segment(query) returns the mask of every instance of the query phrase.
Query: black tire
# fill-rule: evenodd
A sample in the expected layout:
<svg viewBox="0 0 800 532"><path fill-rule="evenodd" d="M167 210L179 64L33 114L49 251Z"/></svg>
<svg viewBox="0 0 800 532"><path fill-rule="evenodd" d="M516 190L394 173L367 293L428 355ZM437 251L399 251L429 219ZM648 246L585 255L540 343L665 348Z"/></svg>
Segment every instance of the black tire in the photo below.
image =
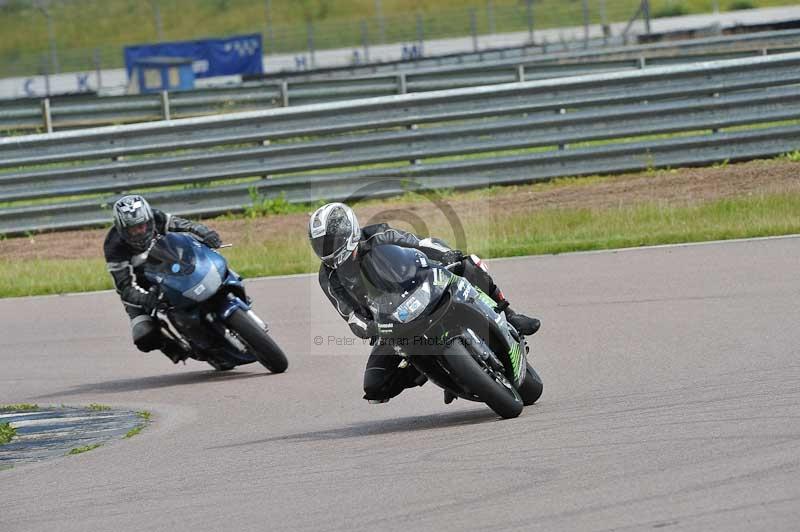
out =
<svg viewBox="0 0 800 532"><path fill-rule="evenodd" d="M523 402L518 392L508 382L508 386L497 381L486 372L480 363L471 356L464 346L454 342L445 355L447 362L454 374L454 378L471 392L476 395L501 417L508 419L518 417L523 409Z"/></svg>
<svg viewBox="0 0 800 532"><path fill-rule="evenodd" d="M526 375L522 385L518 390L525 406L529 406L533 404L541 397L543 390L543 383L540 377L533 367L528 362L526 370Z"/></svg>
<svg viewBox="0 0 800 532"><path fill-rule="evenodd" d="M288 367L288 359L281 349L260 325L250 318L248 314L240 309L236 309L228 319L227 324L248 346L261 364L274 373L283 373Z"/></svg>

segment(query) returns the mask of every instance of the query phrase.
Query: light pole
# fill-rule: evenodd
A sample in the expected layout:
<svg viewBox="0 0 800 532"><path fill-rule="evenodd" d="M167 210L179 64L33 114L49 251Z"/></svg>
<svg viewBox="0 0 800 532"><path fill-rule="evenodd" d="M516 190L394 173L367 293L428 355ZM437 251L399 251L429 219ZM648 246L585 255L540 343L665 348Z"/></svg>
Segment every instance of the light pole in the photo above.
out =
<svg viewBox="0 0 800 532"><path fill-rule="evenodd" d="M34 0L33 6L42 13L46 20L50 50L50 57L52 72L54 74L59 73L60 69L58 60L57 47L53 19L51 9L52 5L50 0Z"/></svg>
<svg viewBox="0 0 800 532"><path fill-rule="evenodd" d="M158 41L163 42L164 38L163 31L162 20L160 12L160 8L158 0L149 0L150 5L153 12L154 22Z"/></svg>
<svg viewBox="0 0 800 532"><path fill-rule="evenodd" d="M378 23L379 29L379 39L382 45L386 40L385 25L385 21L383 13L382 4L382 0L375 0L375 15Z"/></svg>
<svg viewBox="0 0 800 532"><path fill-rule="evenodd" d="M526 14L529 36L529 41L532 45L534 42L534 19L533 0L526 0Z"/></svg>
<svg viewBox="0 0 800 532"><path fill-rule="evenodd" d="M588 0L582 0L582 9L584 29L584 48L587 49L589 41L589 11Z"/></svg>
<svg viewBox="0 0 800 532"><path fill-rule="evenodd" d="M267 30L267 38L269 45L269 54L271 55L275 53L275 45L273 25L272 21L272 17L271 0L265 0L265 10Z"/></svg>

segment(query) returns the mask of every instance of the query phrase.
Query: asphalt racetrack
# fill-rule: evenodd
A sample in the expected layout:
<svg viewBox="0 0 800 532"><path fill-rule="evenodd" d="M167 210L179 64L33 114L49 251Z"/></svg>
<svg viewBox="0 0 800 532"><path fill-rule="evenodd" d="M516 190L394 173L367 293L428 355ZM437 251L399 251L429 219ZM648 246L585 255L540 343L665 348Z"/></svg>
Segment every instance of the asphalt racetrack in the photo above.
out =
<svg viewBox="0 0 800 532"><path fill-rule="evenodd" d="M407 391L383 406L361 400L361 378L369 347L355 341L310 276L255 280L247 285L259 311L290 358L289 372L274 376L253 365L222 374L196 361L176 368L162 354L141 355L130 342L127 319L115 293L0 300L0 402L79 405L98 403L153 412L153 422L140 434L79 455L62 457L0 471L0 528L2 532L352 530L799 530L800 503L800 238L785 238L493 261L491 270L516 308L541 317L544 326L532 340L534 364L546 384L542 399L515 420L502 421L484 405L460 400L444 406L441 390L431 385Z"/></svg>

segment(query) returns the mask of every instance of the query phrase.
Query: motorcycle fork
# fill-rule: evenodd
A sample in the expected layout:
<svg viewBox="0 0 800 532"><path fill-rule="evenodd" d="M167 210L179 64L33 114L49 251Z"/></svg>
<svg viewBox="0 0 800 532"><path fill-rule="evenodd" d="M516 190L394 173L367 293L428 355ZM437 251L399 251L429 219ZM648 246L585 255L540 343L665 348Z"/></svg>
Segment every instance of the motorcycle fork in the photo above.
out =
<svg viewBox="0 0 800 532"><path fill-rule="evenodd" d="M192 347L190 343L180 334L174 331L173 330L168 320L160 316L155 317L159 322L162 334L175 341L185 348L186 350L191 351Z"/></svg>

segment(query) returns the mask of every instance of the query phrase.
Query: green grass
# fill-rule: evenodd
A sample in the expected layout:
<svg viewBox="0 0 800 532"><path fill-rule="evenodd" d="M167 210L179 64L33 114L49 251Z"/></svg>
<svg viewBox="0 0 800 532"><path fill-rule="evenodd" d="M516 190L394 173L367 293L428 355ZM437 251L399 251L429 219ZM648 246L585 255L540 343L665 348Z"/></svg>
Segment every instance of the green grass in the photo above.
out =
<svg viewBox="0 0 800 532"><path fill-rule="evenodd" d="M179 40L221 36L247 32L262 32L266 53L301 52L307 49L307 23L312 22L315 29L315 45L317 49L336 47L360 47L362 38L360 23L367 22L370 42L414 42L417 38L417 16L423 22L425 39L469 35L471 26L470 10L474 9L479 34L527 30L526 2L519 0L493 0L493 17L489 17L488 0L331 0L270 1L271 32L268 28L266 2L247 0L159 0L164 40ZM53 20L61 70L94 71L93 55L96 48L103 68L121 67L123 45L157 41L154 15L149 2L136 2L132 0L80 0L80 7L75 1L53 2ZM0 10L0 76L36 74L48 58L48 34L44 15L32 8L30 0L8 0ZM583 18L581 3L576 1L536 0L534 4L535 28L580 26ZM673 12L699 13L712 11L713 0L651 0L651 10L654 15ZM606 0L606 21L625 22L633 15L639 4L639 0ZM734 0L729 3L719 2L722 10L740 9L745 6L760 7L794 4L791 0ZM599 23L601 19L600 3L590 1L590 22ZM380 36L376 6L379 2L382 7L385 34Z"/></svg>
<svg viewBox="0 0 800 532"><path fill-rule="evenodd" d="M67 292L80 292L102 290L112 288L111 278L107 272L102 258L96 259L64 260L28 260L22 261L0 260L0 269L5 270L0 273L0 297L11 297L29 295L38 295L55 294Z"/></svg>
<svg viewBox="0 0 800 532"><path fill-rule="evenodd" d="M88 408L93 411L106 411L111 410L111 407L109 406L95 403L91 403Z"/></svg>
<svg viewBox="0 0 800 532"><path fill-rule="evenodd" d="M800 162L800 150L784 154L781 158L792 162Z"/></svg>
<svg viewBox="0 0 800 532"><path fill-rule="evenodd" d="M151 412L147 411L140 411L136 414L144 420L149 422L151 419Z"/></svg>
<svg viewBox="0 0 800 532"><path fill-rule="evenodd" d="M35 411L39 410L39 406L35 404L23 403L13 404L0 405L0 412L14 412Z"/></svg>
<svg viewBox="0 0 800 532"><path fill-rule="evenodd" d="M757 237L800 233L800 194L771 194L706 202L690 205L676 206L658 202L650 202L632 207L624 207L600 210L588 209L574 209L566 211L547 209L529 215L498 218L484 225L487 229L478 234L473 223L466 225L470 250L486 258L538 254L547 254L651 245Z"/></svg>
<svg viewBox="0 0 800 532"><path fill-rule="evenodd" d="M89 445L73 448L66 455L75 455L87 452L102 446L102 444L91 444Z"/></svg>
<svg viewBox="0 0 800 532"><path fill-rule="evenodd" d="M652 17L656 18L678 16L686 15L689 14L689 9L685 2L670 2L661 6L660 6L652 11Z"/></svg>
<svg viewBox="0 0 800 532"><path fill-rule="evenodd" d="M757 2L749 0L735 0L728 5L728 11L751 9L757 7Z"/></svg>
<svg viewBox="0 0 800 532"><path fill-rule="evenodd" d="M6 422L7 423L0 423L0 445L4 444L9 443L16 434L16 429Z"/></svg>
<svg viewBox="0 0 800 532"><path fill-rule="evenodd" d="M467 237L467 250L488 258L534 254L543 254L637 246L800 233L800 193L784 193L746 196L737 198L678 205L662 202L650 202L605 209L549 208L523 214L510 215L501 212L490 218L468 211L460 213ZM78 291L110 287L110 277L94 260L55 261L39 260L0 263L0 297ZM235 247L222 250L235 270L246 277L312 272L318 269L318 261L306 243L304 223L295 228L260 240L260 235L245 236ZM584 186L583 179L565 178L543 186L548 187ZM431 232L445 237L446 227L431 225ZM465 197L493 194L494 190L466 192ZM66 272L85 272L78 282ZM588 183L601 178L589 178Z"/></svg>

